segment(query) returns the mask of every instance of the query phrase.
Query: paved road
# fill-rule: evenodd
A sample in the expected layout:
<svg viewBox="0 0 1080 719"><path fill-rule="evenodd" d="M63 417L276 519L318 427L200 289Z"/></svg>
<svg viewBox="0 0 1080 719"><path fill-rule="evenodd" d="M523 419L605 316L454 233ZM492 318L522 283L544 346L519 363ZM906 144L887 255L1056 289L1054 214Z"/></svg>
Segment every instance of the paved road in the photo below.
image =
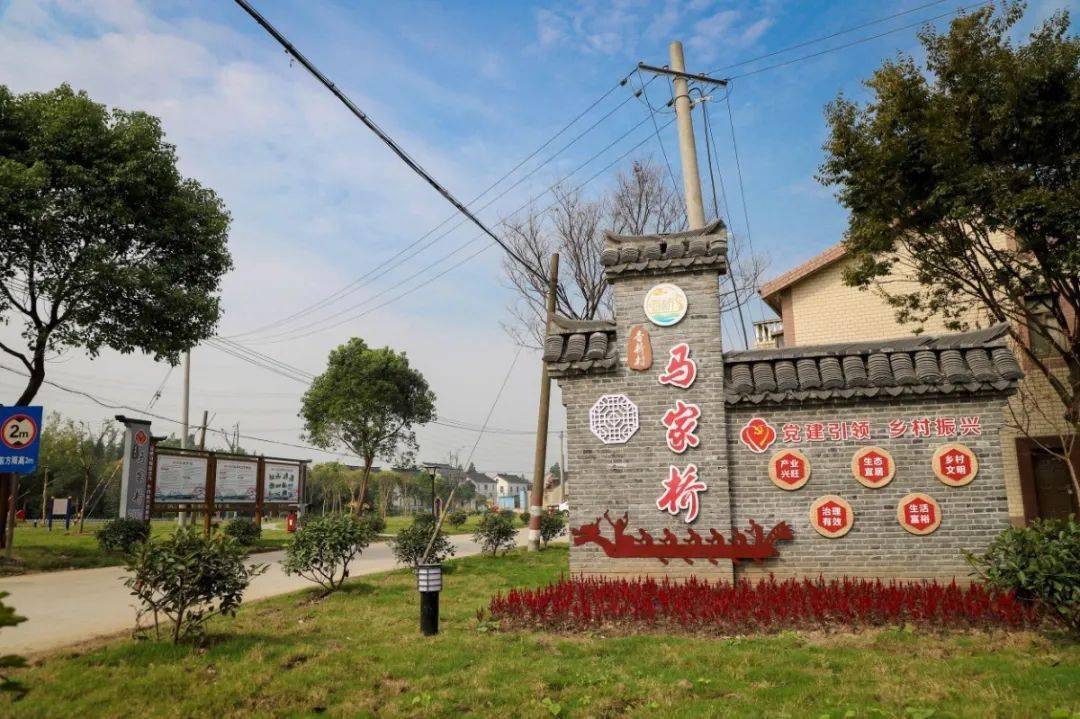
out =
<svg viewBox="0 0 1080 719"><path fill-rule="evenodd" d="M125 575L121 567L102 568L48 572L0 579L0 590L9 592L10 596L4 600L29 620L15 627L0 629L0 655L9 653L36 654L132 628L135 614L133 601L122 581ZM254 579L245 593L245 600L254 600L314 586L302 577L284 575L279 563L284 551L253 554L252 561L270 564L266 573ZM360 558L350 564L350 577L397 569L390 549L384 542L370 545ZM457 557L480 553L478 545L466 536L453 536ZM526 531L519 531L518 544L525 544Z"/></svg>

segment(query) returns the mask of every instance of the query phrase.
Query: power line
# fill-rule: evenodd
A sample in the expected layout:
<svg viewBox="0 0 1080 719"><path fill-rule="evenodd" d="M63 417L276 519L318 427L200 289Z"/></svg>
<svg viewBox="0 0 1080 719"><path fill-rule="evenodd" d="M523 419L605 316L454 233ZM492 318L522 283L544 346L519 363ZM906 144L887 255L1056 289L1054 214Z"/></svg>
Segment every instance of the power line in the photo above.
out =
<svg viewBox="0 0 1080 719"><path fill-rule="evenodd" d="M268 355L252 350L248 350L253 356L231 352L227 348L215 347L236 358L303 383L308 384L314 376L296 367L272 358ZM440 417L430 423L449 428L467 431L477 431L480 426L463 421L446 417ZM489 432L510 435L522 435L535 436L535 430L516 429L496 427L487 429ZM297 374L309 374L309 380L300 379ZM257 358L262 358L273 361L274 365L261 361ZM300 429L290 429L279 430L282 431L300 431Z"/></svg>
<svg viewBox="0 0 1080 719"><path fill-rule="evenodd" d="M720 174L718 153L714 158L715 145L711 142L712 136L709 110L705 102L706 96L701 92L700 88L696 88L701 98L703 125L705 137L705 145L714 215L719 218L720 214L716 178ZM739 325L744 342L744 349L749 349L749 341L745 325L745 318L743 313L742 300L734 272L735 268L734 263L729 261L728 279L732 287L739 320ZM716 165L716 170L714 175L714 159ZM730 216L727 221L730 223Z"/></svg>
<svg viewBox="0 0 1080 719"><path fill-rule="evenodd" d="M730 101L730 91L725 98L725 100L731 133L733 152L736 165L738 181L746 231L747 240L752 259L755 255L753 244L751 230L747 206L746 197L740 158L738 150L733 118ZM755 307L751 303L751 310Z"/></svg>
<svg viewBox="0 0 1080 719"><path fill-rule="evenodd" d="M411 249L417 248L388 269L392 269L449 234L468 220L463 219L430 242L420 245L423 241L456 217L456 212L446 218L415 240L399 250L390 257L361 275L331 295L284 318L242 333L226 336L231 339L250 336L271 328L276 328L325 307L358 290L362 281L378 273ZM610 89L534 151L467 203L469 207L487 194L548 146L618 88L626 84L629 75ZM481 211L500 199L554 160L633 99L634 95L630 95L615 107L542 162L531 169L514 183L477 210Z"/></svg>
<svg viewBox="0 0 1080 719"><path fill-rule="evenodd" d="M992 4L993 0L956 7L949 11L883 32L857 39L847 43L798 57L731 76L727 79L732 80L746 77L786 66L828 54L913 28L956 14L972 9Z"/></svg>
<svg viewBox="0 0 1080 719"><path fill-rule="evenodd" d="M553 192L563 183L579 171L590 164L639 128L647 121L646 117L624 132L603 148L547 187L545 190L531 197L500 220L502 222L524 209L543 196ZM294 328L254 340L249 340L273 344L307 336L315 332L338 326L341 322L320 327ZM397 285L393 286L316 321L315 325L322 324L365 306ZM441 263L482 239L484 235L477 235L401 282L406 281ZM386 268L385 272L395 269L464 223L460 222L430 242L420 247ZM481 211L514 188L516 184L501 193L490 202L480 208ZM574 189L580 189L599 175L594 175ZM470 258L480 254L476 252Z"/></svg>
<svg viewBox="0 0 1080 719"><path fill-rule="evenodd" d="M827 35L800 42L762 55L735 63L719 67L707 73L712 74L725 70L749 64L785 53L789 51L821 42L899 17L940 4L947 0L936 0L931 2L854 26L837 31Z"/></svg>
<svg viewBox="0 0 1080 719"><path fill-rule="evenodd" d="M470 466L476 450L486 430L489 421L502 395L522 350L522 346L519 346L514 356L510 366L485 417L483 424L479 431L475 442L465 463L466 467Z"/></svg>
<svg viewBox="0 0 1080 719"><path fill-rule="evenodd" d="M688 223L686 206L682 199L679 186L675 179L667 152L660 133L660 128L656 119L656 114L649 100L647 93L646 84L642 82L640 68L637 72L639 82L641 86L641 91L644 95L645 104L649 111L649 115L655 132L655 136L665 162L668 175L671 181L674 194L682 207L684 216L684 223ZM653 79L659 76L654 75Z"/></svg>
<svg viewBox="0 0 1080 719"><path fill-rule="evenodd" d="M376 306L359 313L322 327L311 328L299 334L288 334L262 341L266 344L273 344L300 339L332 329L365 316L421 289L426 285L413 284L409 289ZM478 235L446 255L350 309L356 309L389 292L426 272L482 238ZM646 137L575 188L579 190L652 139L652 132ZM474 252L442 271L426 280L428 283L438 279L489 249L490 245L484 245ZM531 199L509 214L513 215L530 205ZM630 131L637 129L649 119L645 118ZM670 125L675 120L671 118L661 129ZM340 316L341 311L332 317Z"/></svg>
<svg viewBox="0 0 1080 719"><path fill-rule="evenodd" d="M424 180L462 214L478 227L506 252L509 256L529 270L540 280L547 281L519 256L464 205L386 133L346 95L324 75L272 25L245 0L234 0L239 5L323 85L346 106L349 111L375 134L381 140L412 170Z"/></svg>
<svg viewBox="0 0 1080 719"><path fill-rule="evenodd" d="M178 425L183 425L182 421L110 400L103 399L83 390L73 388L45 379L43 383L65 392L83 397L104 408L116 410L126 410L143 416L152 418ZM265 438L251 435L239 434L239 437L247 440L263 442L270 444L333 454L327 450L312 446ZM1 369L20 376L26 377L29 376L5 365L0 364ZM345 455L361 459L356 454L347 454Z"/></svg>

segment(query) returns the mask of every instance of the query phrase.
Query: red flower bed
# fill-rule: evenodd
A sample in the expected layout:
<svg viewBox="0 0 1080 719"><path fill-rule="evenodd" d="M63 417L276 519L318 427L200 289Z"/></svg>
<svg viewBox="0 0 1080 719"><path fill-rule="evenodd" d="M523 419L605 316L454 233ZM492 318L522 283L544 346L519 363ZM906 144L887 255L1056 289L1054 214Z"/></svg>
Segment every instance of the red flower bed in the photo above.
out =
<svg viewBox="0 0 1080 719"><path fill-rule="evenodd" d="M648 579L622 580L595 578L565 579L538 589L516 589L492 598L489 609L493 618L505 626L569 630L623 626L697 630L725 634L831 627L848 628L909 623L945 628L1033 628L1039 625L1042 617L1035 607L1008 594L974 584L964 588L956 584L883 582L879 580L777 580L771 577L759 581L711 582L694 578L681 582Z"/></svg>

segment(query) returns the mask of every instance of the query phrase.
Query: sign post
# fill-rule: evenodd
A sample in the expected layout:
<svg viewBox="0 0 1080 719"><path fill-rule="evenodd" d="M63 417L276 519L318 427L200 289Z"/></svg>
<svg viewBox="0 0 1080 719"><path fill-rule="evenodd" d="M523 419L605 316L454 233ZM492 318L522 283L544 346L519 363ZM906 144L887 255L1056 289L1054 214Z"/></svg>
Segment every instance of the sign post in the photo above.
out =
<svg viewBox="0 0 1080 719"><path fill-rule="evenodd" d="M0 471L4 472L0 486L0 546L4 547L7 560L12 558L18 480L16 475L30 473L36 470L39 454L43 407L15 407L0 408Z"/></svg>
<svg viewBox="0 0 1080 719"><path fill-rule="evenodd" d="M119 518L137 518L145 521L149 519L150 505L148 486L150 479L151 453L152 438L150 432L150 422L138 419L130 419L118 414L115 418L124 425L125 429Z"/></svg>

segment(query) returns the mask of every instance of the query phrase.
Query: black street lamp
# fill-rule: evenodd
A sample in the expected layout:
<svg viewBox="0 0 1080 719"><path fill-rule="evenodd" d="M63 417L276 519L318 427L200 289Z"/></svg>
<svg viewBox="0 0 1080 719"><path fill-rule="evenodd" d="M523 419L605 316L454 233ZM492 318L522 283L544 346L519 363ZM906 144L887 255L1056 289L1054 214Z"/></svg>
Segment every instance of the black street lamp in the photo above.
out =
<svg viewBox="0 0 1080 719"><path fill-rule="evenodd" d="M424 636L431 636L437 634L439 630L439 597L442 587L442 578L441 563L427 563L416 566L417 588L420 594L420 628ZM432 501L432 513L434 520L432 527L432 532L437 531L439 510L435 490L438 471L437 465L424 464L431 477Z"/></svg>

